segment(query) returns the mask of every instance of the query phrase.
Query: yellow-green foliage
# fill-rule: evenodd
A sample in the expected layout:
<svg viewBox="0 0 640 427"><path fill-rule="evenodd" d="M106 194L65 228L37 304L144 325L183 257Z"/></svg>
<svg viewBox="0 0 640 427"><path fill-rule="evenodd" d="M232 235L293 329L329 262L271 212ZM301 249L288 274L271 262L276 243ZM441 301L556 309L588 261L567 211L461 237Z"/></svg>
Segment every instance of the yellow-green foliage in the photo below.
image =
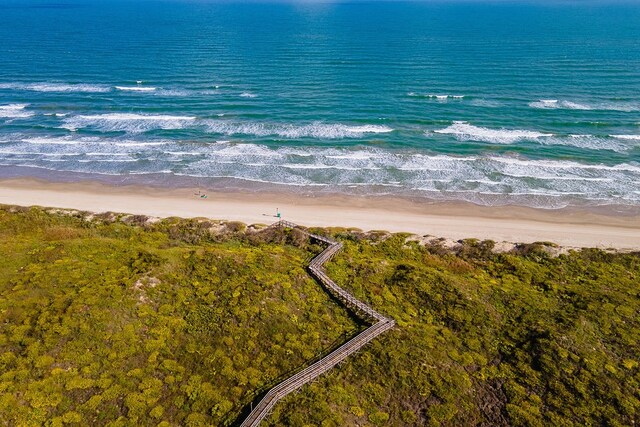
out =
<svg viewBox="0 0 640 427"><path fill-rule="evenodd" d="M242 407L258 393L361 328L305 272L304 267L320 247L308 245L302 233L255 232L235 222L224 226L205 220L168 219L152 225L139 215L115 220L116 215L102 215L89 221L81 215L53 215L38 209L0 209L0 425L225 425L234 421ZM396 326L340 366L277 405L265 424L302 426L509 425L632 425L640 415L640 256L586 250L552 258L538 245L520 247L518 253L492 254L492 243L469 240L454 254L440 248L406 244L404 235L371 234L368 238L335 229L334 234L345 242L345 249L326 268L335 281L397 322Z"/></svg>
<svg viewBox="0 0 640 427"><path fill-rule="evenodd" d="M368 350L354 357L351 362L283 402L268 421L270 425L429 425L461 426L474 425L536 426L633 425L640 418L640 255L609 254L592 249L551 258L537 244L519 248L526 255L494 254L486 250L492 243L468 241L454 254L441 254L440 248L423 248L415 244L405 245L405 236L397 235L382 242L346 241L344 250L327 267L329 275L353 294L397 321L397 327L369 345Z"/></svg>
<svg viewBox="0 0 640 427"><path fill-rule="evenodd" d="M76 217L50 215L37 208L13 213L0 209L0 336L0 425L63 425L155 425L164 420L173 425L218 425L234 418L253 393L289 373L358 328L343 309L331 301L304 271L309 253L297 247L266 243L252 244L229 237L223 242L210 242L208 230L202 232L197 246L184 243L186 235L192 238L203 223L167 221L146 229L117 222L88 222Z"/></svg>

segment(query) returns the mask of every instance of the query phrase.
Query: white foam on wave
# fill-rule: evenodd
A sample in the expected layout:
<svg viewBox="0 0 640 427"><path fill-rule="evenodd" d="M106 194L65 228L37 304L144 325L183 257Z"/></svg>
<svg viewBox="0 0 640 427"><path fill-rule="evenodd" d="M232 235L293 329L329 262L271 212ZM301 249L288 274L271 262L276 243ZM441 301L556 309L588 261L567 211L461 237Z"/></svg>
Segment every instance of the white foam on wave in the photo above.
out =
<svg viewBox="0 0 640 427"><path fill-rule="evenodd" d="M228 146L221 150L207 153L206 162L195 162L194 167L198 175L205 176L208 170L217 175L229 177L258 178L263 181L283 181L283 176L302 183L345 185L356 183L372 187L401 182L403 188L420 188L426 190L452 193L509 195L514 194L525 194L577 196L592 199L596 196L607 198L607 194L628 194L629 182L640 177L640 167L632 164L605 165L563 161L547 161L500 157L460 157L400 152L392 152L370 148L364 149L280 148L274 149L254 144L238 144ZM243 170L245 163L249 169Z"/></svg>
<svg viewBox="0 0 640 427"><path fill-rule="evenodd" d="M194 116L162 115L127 113L107 113L109 114L83 115L65 117L60 127L72 131L85 128L93 128L104 131L121 131L133 133L141 133L156 129L170 129L201 128L210 133L229 135L248 135L260 137L272 136L290 139L301 138L333 139L362 137L367 134L379 134L392 132L394 129L384 125L368 124L337 124L318 122L300 125L287 123L246 122L217 119L198 119Z"/></svg>
<svg viewBox="0 0 640 427"><path fill-rule="evenodd" d="M640 141L640 135L610 135L611 137L624 140Z"/></svg>
<svg viewBox="0 0 640 427"><path fill-rule="evenodd" d="M449 99L458 99L456 100L464 99L466 95L461 95L439 94L421 94L413 92L409 92L407 95L410 97L416 97L421 98L434 99L440 101L445 101Z"/></svg>
<svg viewBox="0 0 640 427"><path fill-rule="evenodd" d="M531 108L544 109L556 109L579 110L591 110L612 111L629 112L640 111L640 104L631 102L611 101L603 101L584 103L586 102L577 102L566 100L544 99L528 103Z"/></svg>
<svg viewBox="0 0 640 427"><path fill-rule="evenodd" d="M584 134L573 134L566 136L556 136L548 138L542 138L538 141L545 145L555 145L568 146L592 150L609 150L617 152L625 152L632 148L629 144L626 144L609 137Z"/></svg>
<svg viewBox="0 0 640 427"><path fill-rule="evenodd" d="M26 118L30 117L34 115L34 113L30 111L25 111L25 108L30 104L10 104L6 105L0 105L0 117L5 118Z"/></svg>
<svg viewBox="0 0 640 427"><path fill-rule="evenodd" d="M347 151L345 152L338 152L341 154L326 154L325 157L333 159L340 159L345 160L343 159L354 160L369 160L373 158L374 154L373 152L363 151Z"/></svg>
<svg viewBox="0 0 640 427"><path fill-rule="evenodd" d="M115 146L122 147L146 147L161 146L166 145L171 143L169 142L134 142L128 141L126 142L118 142L114 143Z"/></svg>
<svg viewBox="0 0 640 427"><path fill-rule="evenodd" d="M121 91L142 92L153 92L157 90L157 88L155 87L132 86L131 86L115 86L116 89Z"/></svg>
<svg viewBox="0 0 640 427"><path fill-rule="evenodd" d="M106 150L105 152L93 151L85 153L81 151L74 154L99 155L111 156L128 155L113 150L121 150L117 147L137 149L148 147L153 147L174 144L176 141L144 141L113 139L107 139L90 136L80 137L67 135L69 136L39 136L31 137L15 138L10 142L17 143L22 143L35 145L39 145L43 147L50 146L60 146L60 150L65 146L78 146L78 149Z"/></svg>
<svg viewBox="0 0 640 427"><path fill-rule="evenodd" d="M174 151L163 151L163 153L178 156L198 156L204 154L201 152L194 152Z"/></svg>
<svg viewBox="0 0 640 427"><path fill-rule="evenodd" d="M243 92L238 96L242 97L247 98L255 98L259 95L249 92Z"/></svg>
<svg viewBox="0 0 640 427"><path fill-rule="evenodd" d="M200 90L196 92L196 94L201 95L217 95L221 94L221 91L218 89L206 89L204 90Z"/></svg>
<svg viewBox="0 0 640 427"><path fill-rule="evenodd" d="M544 109L562 109L585 110L589 110L593 109L591 106L584 104L577 103L565 100L561 101L553 99L552 100L546 99L541 99L541 100L529 103L529 106L533 108Z"/></svg>
<svg viewBox="0 0 640 427"><path fill-rule="evenodd" d="M199 92L195 92L184 89L159 89L151 93L161 97L184 97L189 96L195 94L199 94Z"/></svg>
<svg viewBox="0 0 640 427"><path fill-rule="evenodd" d="M590 182L588 181L597 182L610 182L614 181L610 178L596 177L570 176L565 176L551 175L547 176L543 175L539 175L531 176L531 174L525 174L515 172L507 174L512 177L523 178L527 178L540 180L563 181L575 181Z"/></svg>
<svg viewBox="0 0 640 427"><path fill-rule="evenodd" d="M159 174L173 174L173 171L169 169L162 169L164 170L142 171L129 171L128 174L131 175L138 175Z"/></svg>
<svg viewBox="0 0 640 427"><path fill-rule="evenodd" d="M563 101L563 103L561 104L564 108L576 110L591 110L594 109L590 106L573 102L569 101Z"/></svg>
<svg viewBox="0 0 640 427"><path fill-rule="evenodd" d="M34 166L69 155L86 155L78 159L53 163L58 170L71 170L119 175L133 173L149 174L172 170L177 174L190 176L235 178L261 182L311 186L318 185L376 187L395 186L409 192L413 189L450 198L460 194L482 203L481 195L491 194L508 198L530 194L539 197L576 197L586 200L627 200L640 205L636 183L640 181L640 165L633 162L614 164L601 164L562 160L533 160L520 157L435 155L405 150L387 150L372 147L330 148L319 146L270 146L254 143L230 143L222 144L181 141L127 141L116 139L101 139L92 143L74 145L72 151L63 145L39 146L6 146L0 147L0 163L14 165L23 164L27 161ZM531 203L540 203L547 208L546 199L531 199ZM29 153L28 158L18 157L9 151ZM72 139L56 137L66 143Z"/></svg>
<svg viewBox="0 0 640 427"><path fill-rule="evenodd" d="M108 114L72 116L64 120L63 128L74 131L81 128L94 127L104 131L124 131L134 133L139 133L154 129L181 129L194 122L196 118L191 116L156 115L125 113L112 113Z"/></svg>
<svg viewBox="0 0 640 427"><path fill-rule="evenodd" d="M462 141L476 141L503 144L510 144L521 141L533 141L543 145L550 145L567 146L592 150L609 150L619 152L626 152L633 148L630 144L625 144L612 138L617 136L611 134L611 137L582 134L558 135L527 130L493 129L474 126L466 122L454 122L451 126L440 130L434 130L433 133L446 134L454 135L458 139ZM634 135L626 136L623 135L621 139L635 139ZM432 137L432 132L428 131L423 134L428 137Z"/></svg>
<svg viewBox="0 0 640 427"><path fill-rule="evenodd" d="M368 133L388 133L393 131L393 129L386 126L376 125L361 125L359 126L346 126L344 129L348 132L359 134Z"/></svg>
<svg viewBox="0 0 640 427"><path fill-rule="evenodd" d="M627 172L640 173L640 165L637 166L629 163L624 163L613 165L580 163L575 161L557 160L533 160L505 157L489 157L492 162L508 165L514 165L525 168L529 172L527 176L535 177L537 172L543 169L561 170L580 171L584 170L597 171L622 172Z"/></svg>
<svg viewBox="0 0 640 427"><path fill-rule="evenodd" d="M282 168L283 167L291 169L328 169L333 167L328 165L315 163L316 164L291 164L285 163L287 164L282 164Z"/></svg>
<svg viewBox="0 0 640 427"><path fill-rule="evenodd" d="M138 159L122 158L120 159L82 159L74 160L81 163L129 163L138 162Z"/></svg>
<svg viewBox="0 0 640 427"><path fill-rule="evenodd" d="M23 139L23 141L32 144L47 145L45 144L62 145L76 145L85 143L90 141L86 141L75 139L63 138L37 137L29 138Z"/></svg>
<svg viewBox="0 0 640 427"><path fill-rule="evenodd" d="M97 115L89 116L77 116L82 118L93 119L107 120L118 121L144 120L153 121L160 121L187 120L187 121L196 119L195 117L189 116L158 115L132 114L134 113L110 113L108 114Z"/></svg>
<svg viewBox="0 0 640 427"><path fill-rule="evenodd" d="M413 155L402 157L392 162L392 165L399 170L409 172L428 172L434 174L447 174L455 170L468 163L472 163L476 162L480 159L476 157L458 157L443 155L436 155L414 154Z"/></svg>
<svg viewBox="0 0 640 427"><path fill-rule="evenodd" d="M115 86L99 84L75 83L53 82L25 83L21 82L10 82L0 83L0 90L13 90L49 93L106 93L114 90L124 92L148 93L160 96L182 96L209 94L213 93L176 88L165 89L151 86L142 86L143 81L138 81L137 85L133 86L121 85L115 85Z"/></svg>
<svg viewBox="0 0 640 427"><path fill-rule="evenodd" d="M443 129L435 130L432 132L443 134L454 135L457 139L465 141L477 141L493 143L510 144L518 141L527 140L536 140L543 137L551 137L553 134L544 133L527 130L499 129L492 129L484 127L480 127L472 125L467 122L455 122L450 126Z"/></svg>
<svg viewBox="0 0 640 427"><path fill-rule="evenodd" d="M83 84L51 82L44 82L40 83L0 83L0 89L19 90L42 92L66 92L89 93L100 93L109 92L111 89L107 86L91 84Z"/></svg>
<svg viewBox="0 0 640 427"><path fill-rule="evenodd" d="M214 91L203 91L184 88L167 88L147 86L141 86L139 82L137 86L115 86L115 89L122 92L132 92L140 94L148 94L160 97L182 97L214 94Z"/></svg>
<svg viewBox="0 0 640 427"><path fill-rule="evenodd" d="M86 156L109 157L115 156L116 157L126 157L130 156L130 153L124 153L104 152L87 152L85 153L81 153Z"/></svg>
<svg viewBox="0 0 640 427"><path fill-rule="evenodd" d="M289 139L300 138L335 139L361 137L366 134L388 133L394 130L386 126L378 125L358 125L330 124L318 122L305 125L258 123L250 123L219 121L207 121L207 128L209 132L230 135L250 135L262 137L271 136L276 136Z"/></svg>
<svg viewBox="0 0 640 427"><path fill-rule="evenodd" d="M238 176L237 174L233 174L205 175L194 172L187 173L181 172L173 172L174 175L200 178L202 177L206 178L227 179L232 179L267 184L300 187L323 187L328 186L331 184L315 183L301 180L295 181L282 181L276 180L255 178L242 176Z"/></svg>

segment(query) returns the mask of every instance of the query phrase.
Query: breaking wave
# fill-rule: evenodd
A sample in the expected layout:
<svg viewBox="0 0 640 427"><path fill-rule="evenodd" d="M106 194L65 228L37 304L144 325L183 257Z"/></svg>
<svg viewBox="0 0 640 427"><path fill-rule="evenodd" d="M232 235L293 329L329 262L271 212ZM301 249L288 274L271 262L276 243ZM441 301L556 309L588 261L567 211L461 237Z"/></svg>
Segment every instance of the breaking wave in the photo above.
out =
<svg viewBox="0 0 640 427"><path fill-rule="evenodd" d="M34 113L30 111L24 111L28 104L9 104L7 105L0 105L0 118L25 118L30 117L34 115Z"/></svg>
<svg viewBox="0 0 640 427"><path fill-rule="evenodd" d="M219 121L208 121L206 125L208 131L212 133L228 135L249 135L261 137L274 136L291 139L296 138L307 138L330 139L348 138L361 137L366 134L387 133L394 130L386 126L378 125L359 125L329 124L317 122L305 125L281 124L255 123L250 123Z"/></svg>
<svg viewBox="0 0 640 427"><path fill-rule="evenodd" d="M467 141L479 141L484 142L510 144L518 141L527 140L536 140L542 137L549 137L554 135L551 134L527 130L495 129L475 126L465 122L459 121L444 129L434 130L435 133L453 135L460 140Z"/></svg>
<svg viewBox="0 0 640 427"><path fill-rule="evenodd" d="M116 89L121 91L142 92L153 92L157 90L157 88L155 87L134 86L133 86L115 86Z"/></svg>
<svg viewBox="0 0 640 427"><path fill-rule="evenodd" d="M109 113L111 114L89 115L84 115L69 117L64 119L64 123L62 127L72 131L82 128L95 128L104 131L123 131L133 133L140 133L155 129L180 129L184 128L195 121L196 117L188 116L156 115L121 113Z"/></svg>
<svg viewBox="0 0 640 427"><path fill-rule="evenodd" d="M332 124L317 122L302 125L255 122L242 122L207 119L198 119L194 116L160 115L123 113L111 113L107 114L70 116L63 118L63 123L61 127L73 131L85 128L96 129L102 131L122 131L132 133L140 133L158 129L162 130L177 129L203 129L207 133L226 135L246 135L260 137L272 136L290 139L302 138L332 139L361 137L367 134L375 134L393 132L392 128L386 126L369 124L362 125Z"/></svg>
<svg viewBox="0 0 640 427"><path fill-rule="evenodd" d="M542 99L540 100L529 103L529 107L540 109L556 109L579 110L593 110L608 111L631 112L640 111L640 104L629 102L597 102L593 103L575 102L566 100L548 99Z"/></svg>
<svg viewBox="0 0 640 427"><path fill-rule="evenodd" d="M640 141L640 135L610 135L611 137L624 140Z"/></svg>
<svg viewBox="0 0 640 427"><path fill-rule="evenodd" d="M67 171L120 175L161 173L214 179L221 177L287 185L353 188L374 194L390 190L395 194L421 194L431 197L471 200L480 203L497 203L499 197L504 203L529 194L536 197L517 202L542 207L558 207L576 199L602 203L640 203L636 182L640 182L640 164L629 162L609 165L560 160L532 160L512 157L431 155L419 152L357 147L349 148L294 147L288 146L272 147L254 143L210 143L162 140L156 141L141 141L121 139L79 138L72 136L62 137L34 137L11 141L0 146L0 163L4 165L29 165Z"/></svg>
<svg viewBox="0 0 640 427"><path fill-rule="evenodd" d="M562 137L558 136L557 137L542 139L540 143L547 145L559 145L570 146L584 149L595 150L609 150L621 153L625 152L633 148L633 145L619 141L607 136L581 135L570 135Z"/></svg>
<svg viewBox="0 0 640 427"><path fill-rule="evenodd" d="M484 142L494 144L511 144L523 141L532 141L542 145L556 146L567 146L591 150L609 150L621 153L626 152L634 148L635 144L629 143L622 140L632 141L640 140L640 135L599 135L579 134L561 135L528 130L506 129L494 129L472 125L466 122L454 122L450 127L432 131L438 134L451 135L461 141L467 141ZM432 137L432 132L426 132L425 136Z"/></svg>
<svg viewBox="0 0 640 427"><path fill-rule="evenodd" d="M460 100L465 98L465 95L460 95L438 94L421 94L413 92L408 92L407 96L411 97L431 99L441 101L445 101L449 99L453 99Z"/></svg>
<svg viewBox="0 0 640 427"><path fill-rule="evenodd" d="M40 92L67 92L90 93L101 93L110 91L111 87L102 85L86 84L58 83L56 82L44 82L40 83L0 83L0 90L18 90Z"/></svg>
<svg viewBox="0 0 640 427"><path fill-rule="evenodd" d="M95 141L95 139L92 140L88 139L81 140L77 139L66 138L60 137L35 137L31 138L26 138L21 141L33 144L43 144L66 145L74 145L86 143Z"/></svg>

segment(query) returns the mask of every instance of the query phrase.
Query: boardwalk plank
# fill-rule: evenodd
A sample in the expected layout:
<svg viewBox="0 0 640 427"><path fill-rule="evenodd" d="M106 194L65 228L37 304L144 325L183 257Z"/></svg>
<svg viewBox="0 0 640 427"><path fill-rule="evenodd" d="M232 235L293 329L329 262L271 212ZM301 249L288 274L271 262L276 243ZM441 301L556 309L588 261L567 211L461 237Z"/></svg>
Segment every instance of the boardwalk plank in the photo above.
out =
<svg viewBox="0 0 640 427"><path fill-rule="evenodd" d="M326 249L310 262L308 269L311 274L323 287L356 315L372 325L326 356L283 381L269 390L242 423L240 427L257 427L260 423L269 413L278 401L331 369L381 334L394 327L395 323L392 319L387 318L356 298L340 287L328 277L322 266L342 248L342 244L330 238L309 233L305 230L301 230L311 238L327 245ZM301 229L298 225L285 220L281 220L271 226L279 228L294 228Z"/></svg>

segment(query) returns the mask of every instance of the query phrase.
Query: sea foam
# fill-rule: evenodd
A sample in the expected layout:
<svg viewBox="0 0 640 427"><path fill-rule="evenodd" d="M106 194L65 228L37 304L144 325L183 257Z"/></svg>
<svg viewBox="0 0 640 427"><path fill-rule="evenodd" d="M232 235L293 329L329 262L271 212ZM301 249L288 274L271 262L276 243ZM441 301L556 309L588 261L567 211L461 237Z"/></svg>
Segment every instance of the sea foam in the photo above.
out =
<svg viewBox="0 0 640 427"><path fill-rule="evenodd" d="M549 100L542 99L542 100L537 101L529 103L529 106L533 108L546 109L562 109L585 110L590 110L593 108L588 105L577 103L569 101Z"/></svg>
<svg viewBox="0 0 640 427"><path fill-rule="evenodd" d="M527 140L535 140L539 138L553 136L553 134L539 132L527 130L497 129L493 129L475 126L468 123L459 121L461 122L455 122L450 126L446 128L432 131L436 133L453 135L460 140L467 141L477 141L493 143L510 144L518 141Z"/></svg>
<svg viewBox="0 0 640 427"><path fill-rule="evenodd" d="M153 92L157 90L157 88L155 87L132 86L131 86L115 86L116 89L122 91L143 92Z"/></svg>
<svg viewBox="0 0 640 427"><path fill-rule="evenodd" d="M465 98L465 95L438 94L421 94L413 92L408 92L407 96L411 97L431 99L441 101L445 101L449 99L453 99L460 100Z"/></svg>
<svg viewBox="0 0 640 427"><path fill-rule="evenodd" d="M562 136L558 135L548 138L542 138L538 140L541 144L548 145L554 145L567 146L591 150L608 150L621 153L629 151L633 147L627 144L607 136L600 136L584 134L579 134L575 135Z"/></svg>
<svg viewBox="0 0 640 427"><path fill-rule="evenodd" d="M593 110L608 111L631 112L640 111L640 104L631 102L617 101L578 102L566 100L546 99L542 99L528 104L530 107L538 109L555 109L578 110Z"/></svg>
<svg viewBox="0 0 640 427"><path fill-rule="evenodd" d="M588 163L564 160L535 160L518 157L433 155L409 150L387 150L373 147L325 148L315 146L270 146L254 143L216 143L157 141L60 137L38 137L25 140L17 144L0 146L0 163L15 166L29 161L31 165L63 170L114 175L164 173L211 178L222 177L285 185L358 187L363 192L390 187L399 192L415 192L433 197L469 200L479 203L496 203L494 196L507 200L517 196L520 203L547 207L565 203L567 197L578 197L584 200L640 202L635 183L640 182L640 165L631 162L614 164ZM548 197L553 197L558 201L550 204ZM81 156L78 162L69 156Z"/></svg>
<svg viewBox="0 0 640 427"><path fill-rule="evenodd" d="M0 83L0 89L9 90L18 90L40 92L67 92L74 93L72 92L83 93L101 93L108 92L112 89L108 86L102 85L75 83L44 82L38 83L20 83L16 82L14 83Z"/></svg>
<svg viewBox="0 0 640 427"><path fill-rule="evenodd" d="M30 111L25 111L25 108L30 104L10 104L6 105L0 105L0 118L25 118L30 117L34 115L34 113Z"/></svg>
<svg viewBox="0 0 640 427"><path fill-rule="evenodd" d="M45 145L49 144L58 145L73 145L82 144L87 142L91 142L91 141L76 139L65 138L47 137L35 137L23 139L23 141L32 144Z"/></svg>
<svg viewBox="0 0 640 427"><path fill-rule="evenodd" d="M228 135L251 135L261 137L272 136L276 136L289 139L302 138L334 139L347 138L354 138L361 137L366 134L387 133L394 130L386 126L378 125L360 125L328 124L319 122L303 125L263 123L257 122L250 123L242 122L218 121L211 120L207 122L207 130L212 133Z"/></svg>
<svg viewBox="0 0 640 427"><path fill-rule="evenodd" d="M181 129L194 122L196 118L191 116L156 115L124 113L112 113L108 114L72 116L64 119L63 128L74 131L81 128L95 128L105 131L122 131L134 133L145 132L154 129Z"/></svg>
<svg viewBox="0 0 640 427"><path fill-rule="evenodd" d="M605 135L601 136L584 134L559 135L528 130L496 129L475 126L465 122L455 122L450 126L444 129L425 132L425 136L432 137L433 133L451 135L462 141L475 141L499 144L511 144L522 141L532 141L544 145L553 145L574 147L582 149L595 150L608 150L622 153L631 150L633 146L619 141L614 138L633 140L640 137L633 135Z"/></svg>
<svg viewBox="0 0 640 427"><path fill-rule="evenodd" d="M640 141L640 135L626 135L622 134L624 135L610 135L611 137L624 140Z"/></svg>

